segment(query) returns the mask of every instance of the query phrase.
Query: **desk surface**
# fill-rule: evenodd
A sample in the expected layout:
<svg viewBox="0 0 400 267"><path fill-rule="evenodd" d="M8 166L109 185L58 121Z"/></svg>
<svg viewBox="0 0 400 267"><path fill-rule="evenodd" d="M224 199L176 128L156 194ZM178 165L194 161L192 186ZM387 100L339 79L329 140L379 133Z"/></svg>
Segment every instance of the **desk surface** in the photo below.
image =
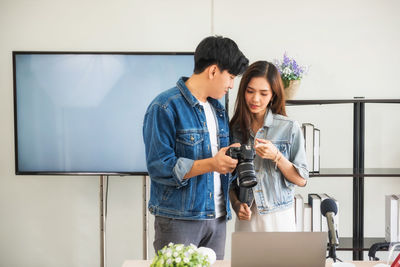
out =
<svg viewBox="0 0 400 267"><path fill-rule="evenodd" d="M123 267L149 267L152 261L153 260L127 260L123 263ZM377 264L383 262L371 261L353 261L352 263L357 267L371 267ZM230 267L230 260L225 260L221 261L217 261L211 266L214 267ZM327 261L325 266L327 267L331 267L332 265L332 261L328 260L330 261Z"/></svg>

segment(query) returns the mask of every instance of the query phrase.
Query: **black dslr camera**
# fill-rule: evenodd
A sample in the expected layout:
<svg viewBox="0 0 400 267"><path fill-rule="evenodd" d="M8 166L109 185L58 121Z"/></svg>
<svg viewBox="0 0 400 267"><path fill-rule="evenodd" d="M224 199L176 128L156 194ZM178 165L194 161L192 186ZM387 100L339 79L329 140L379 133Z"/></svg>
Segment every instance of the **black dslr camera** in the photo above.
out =
<svg viewBox="0 0 400 267"><path fill-rule="evenodd" d="M255 156L255 153L251 146L247 145L242 145L239 147L231 147L227 150L226 155L227 155L234 159L238 159L238 164L235 170L238 174L239 184L240 187L249 188L254 187L257 183L253 160Z"/></svg>

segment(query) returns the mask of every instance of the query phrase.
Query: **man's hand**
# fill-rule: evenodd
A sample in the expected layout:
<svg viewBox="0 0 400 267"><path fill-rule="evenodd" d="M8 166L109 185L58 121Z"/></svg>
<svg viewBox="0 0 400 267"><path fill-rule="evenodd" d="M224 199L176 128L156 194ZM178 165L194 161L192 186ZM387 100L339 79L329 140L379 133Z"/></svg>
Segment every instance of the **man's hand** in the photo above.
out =
<svg viewBox="0 0 400 267"><path fill-rule="evenodd" d="M233 172L236 167L238 160L232 158L226 155L226 151L231 147L237 147L241 145L238 143L234 143L236 144L233 144L228 147L221 148L213 158L214 160L214 165L215 171L221 173L219 174L224 174Z"/></svg>
<svg viewBox="0 0 400 267"><path fill-rule="evenodd" d="M220 149L214 157L199 160L195 160L192 167L188 173L182 178L186 179L190 178L209 172L219 172L220 174L224 174L233 172L236 167L238 160L232 158L226 155L226 151L227 151L229 147L225 147ZM229 146L231 147L241 145L236 143Z"/></svg>

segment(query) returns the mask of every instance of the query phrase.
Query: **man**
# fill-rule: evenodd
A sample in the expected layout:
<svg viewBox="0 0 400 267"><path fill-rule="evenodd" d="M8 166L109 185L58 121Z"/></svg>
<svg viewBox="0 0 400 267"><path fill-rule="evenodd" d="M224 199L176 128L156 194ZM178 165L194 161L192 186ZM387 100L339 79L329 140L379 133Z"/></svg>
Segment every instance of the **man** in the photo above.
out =
<svg viewBox="0 0 400 267"><path fill-rule="evenodd" d="M146 162L151 181L149 211L155 215L155 236L154 247L156 252L170 242L209 247L215 251L218 259L223 259L224 255L226 228L226 220L231 218L229 203L229 173L233 171L237 164L237 160L225 155L229 142L229 129L226 111L217 99L222 98L233 86L234 78L244 72L248 65L248 60L238 48L235 42L228 38L218 37L208 37L201 41L196 49L194 57L195 63L194 72L190 78L183 77L179 79L176 86L158 95L149 106L144 117L143 134L146 151Z"/></svg>

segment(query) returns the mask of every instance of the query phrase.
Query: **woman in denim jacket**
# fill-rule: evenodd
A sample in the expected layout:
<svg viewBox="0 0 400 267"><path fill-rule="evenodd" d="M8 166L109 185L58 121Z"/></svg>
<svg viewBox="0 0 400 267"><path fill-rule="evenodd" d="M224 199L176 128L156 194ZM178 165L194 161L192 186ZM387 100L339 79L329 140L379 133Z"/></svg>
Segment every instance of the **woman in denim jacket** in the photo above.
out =
<svg viewBox="0 0 400 267"><path fill-rule="evenodd" d="M257 185L249 189L239 188L236 182L233 182L230 192L230 199L237 216L235 227L236 231L295 231L295 219L293 206L295 185L305 186L308 175L304 145L304 140L299 123L286 117L284 93L280 74L274 65L266 61L256 61L246 71L241 80L235 106L235 112L230 124L232 142L251 145L256 153L254 165L257 181Z"/></svg>

